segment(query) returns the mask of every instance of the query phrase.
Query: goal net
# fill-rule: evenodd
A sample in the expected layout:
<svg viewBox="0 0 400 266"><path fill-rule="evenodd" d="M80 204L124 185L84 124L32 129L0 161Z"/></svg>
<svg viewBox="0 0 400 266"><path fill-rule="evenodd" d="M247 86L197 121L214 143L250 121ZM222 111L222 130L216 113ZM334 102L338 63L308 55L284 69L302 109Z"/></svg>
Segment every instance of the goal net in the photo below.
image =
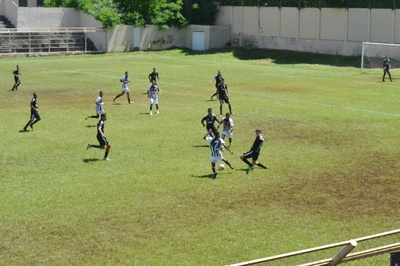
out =
<svg viewBox="0 0 400 266"><path fill-rule="evenodd" d="M367 42L363 42L362 45L361 66L361 70L360 74L364 73L365 69L383 69L383 61L386 55L390 60L391 64L391 68L400 68L400 44L377 43Z"/></svg>

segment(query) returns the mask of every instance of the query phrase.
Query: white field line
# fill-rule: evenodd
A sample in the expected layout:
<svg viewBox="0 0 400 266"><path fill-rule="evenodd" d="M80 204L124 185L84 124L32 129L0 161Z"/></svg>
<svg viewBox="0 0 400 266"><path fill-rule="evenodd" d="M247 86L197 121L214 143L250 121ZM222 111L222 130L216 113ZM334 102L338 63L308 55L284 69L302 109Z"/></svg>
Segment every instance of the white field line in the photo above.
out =
<svg viewBox="0 0 400 266"><path fill-rule="evenodd" d="M334 108L347 110L359 112L364 113L368 113L376 115L382 115L387 116L400 117L400 114L389 113L385 112L370 110L351 107L334 105L315 102L311 102L282 97L279 97L264 95L266 98L270 98L275 99L282 101L283 100L289 102L303 103L303 104L320 106ZM110 78L114 79L119 77L107 75L98 74L94 73L88 73L80 71L72 71L64 70L64 72L75 73L80 73L78 74L97 76L106 78ZM175 86L195 88L197 86L179 83L161 83L163 84L167 84L170 86ZM167 91L160 86L160 91L163 93L170 93L178 95L186 95L191 93L183 93L171 92ZM258 100L264 100L264 97L258 97ZM137 79L135 80L143 81L143 79Z"/></svg>

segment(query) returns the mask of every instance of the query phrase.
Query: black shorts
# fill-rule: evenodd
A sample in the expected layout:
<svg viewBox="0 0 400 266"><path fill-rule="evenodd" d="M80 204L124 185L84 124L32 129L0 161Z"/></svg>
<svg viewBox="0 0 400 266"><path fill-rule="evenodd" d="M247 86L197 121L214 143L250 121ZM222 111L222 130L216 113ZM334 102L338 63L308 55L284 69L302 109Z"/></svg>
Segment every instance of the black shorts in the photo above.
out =
<svg viewBox="0 0 400 266"><path fill-rule="evenodd" d="M259 153L253 151L250 151L243 153L243 156L246 158L252 158L255 162L258 159L259 155Z"/></svg>
<svg viewBox="0 0 400 266"><path fill-rule="evenodd" d="M14 79L15 83L20 83L20 81L19 77L16 77L15 75Z"/></svg>
<svg viewBox="0 0 400 266"><path fill-rule="evenodd" d="M219 97L220 104L228 103L229 105L229 98L227 97L222 97L224 98Z"/></svg>
<svg viewBox="0 0 400 266"><path fill-rule="evenodd" d="M217 131L218 133L217 127L216 129L215 125L209 125L211 126L207 125L206 128L207 132L211 129L214 135Z"/></svg>
<svg viewBox="0 0 400 266"><path fill-rule="evenodd" d="M104 137L104 139L101 135L97 135L97 139L99 142L100 146L105 146L109 143L107 139L107 138Z"/></svg>
<svg viewBox="0 0 400 266"><path fill-rule="evenodd" d="M37 112L32 112L31 115L30 120L33 121L35 119L41 119L39 113Z"/></svg>

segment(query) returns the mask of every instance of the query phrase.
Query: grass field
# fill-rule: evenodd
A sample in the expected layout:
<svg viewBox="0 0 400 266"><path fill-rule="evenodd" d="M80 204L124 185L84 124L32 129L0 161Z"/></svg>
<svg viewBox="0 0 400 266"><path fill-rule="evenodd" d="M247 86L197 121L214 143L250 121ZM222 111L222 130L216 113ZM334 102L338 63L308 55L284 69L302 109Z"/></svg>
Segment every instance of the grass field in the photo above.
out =
<svg viewBox="0 0 400 266"><path fill-rule="evenodd" d="M313 247L399 228L400 124L399 70L392 70L394 82L381 83L381 71L370 71L360 76L359 58L351 58L294 53L248 50L226 50L201 54L180 50L170 50L150 53L138 52L117 54L16 58L1 58L0 63L1 146L0 151L0 265L221 265ZM199 122L210 106L219 115L219 102L209 100L215 85L209 85L219 68L228 84L234 115L235 128L232 149L235 155L223 154L237 169L220 171L216 180L210 178L209 148L202 138L206 132ZM104 150L86 149L87 143L96 143L96 119L85 120L85 115L94 114L94 102L100 89L104 92L105 109L108 115L105 132L112 146L108 162L102 161ZM246 166L239 158L240 154L248 150L254 139L254 128L263 128L266 139L259 161L269 166L268 170L257 168L246 176ZM149 102L145 93L148 85L147 76L154 66L160 73L160 115L148 116ZM33 91L37 92L41 121L28 132L20 132L29 117L29 105ZM113 103L112 98L120 92L119 80L126 70L130 72L132 105L128 104L125 95ZM12 71L18 63L20 67L22 84L18 92L10 91L13 84Z"/></svg>

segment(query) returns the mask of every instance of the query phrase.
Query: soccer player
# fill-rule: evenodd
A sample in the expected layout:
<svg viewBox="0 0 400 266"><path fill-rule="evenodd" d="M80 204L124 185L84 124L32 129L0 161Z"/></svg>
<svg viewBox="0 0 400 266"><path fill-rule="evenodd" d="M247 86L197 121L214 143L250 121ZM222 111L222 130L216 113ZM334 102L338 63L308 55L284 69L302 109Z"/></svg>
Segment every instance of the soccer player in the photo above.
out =
<svg viewBox="0 0 400 266"><path fill-rule="evenodd" d="M108 156L111 146L106 137L104 133L105 120L106 121L107 120L107 116L105 112L100 115L100 119L97 124L97 136L96 136L99 143L99 145L95 145L89 144L87 145L87 149L91 148L106 149L105 154L103 159L104 161L108 161L109 160Z"/></svg>
<svg viewBox="0 0 400 266"><path fill-rule="evenodd" d="M103 107L104 103L102 99L103 95L103 92L101 91L100 90L99 95L95 101L96 107L95 109L96 115L89 115L84 119L87 120L89 118L99 118L102 113L105 113L105 111Z"/></svg>
<svg viewBox="0 0 400 266"><path fill-rule="evenodd" d="M152 80L150 86L149 86L147 91L148 97L150 100L150 115L152 115L152 111L153 105L154 103L156 106L156 113L159 114L158 98L159 90L158 86L156 85L156 81L154 80Z"/></svg>
<svg viewBox="0 0 400 266"><path fill-rule="evenodd" d="M128 101L129 104L133 104L133 101L130 100L130 91L128 87L128 84L130 81L128 77L128 71L125 71L125 75L120 79L120 81L122 84L122 89L121 93L114 97L113 98L113 102L115 102L115 100L121 96L122 96L126 93Z"/></svg>
<svg viewBox="0 0 400 266"><path fill-rule="evenodd" d="M41 118L38 111L37 100L37 95L34 91L33 96L30 105L31 112L30 119L23 129L23 131L27 131L27 127L30 126L32 130L33 129L33 125L41 120Z"/></svg>
<svg viewBox="0 0 400 266"><path fill-rule="evenodd" d="M265 169L269 168L258 162L257 160L264 142L264 139L262 135L262 131L261 129L257 129L255 130L256 136L255 140L254 142L250 150L250 151L243 153L240 157L241 160L245 162L248 166L246 173L248 175L249 171L253 170L254 165L257 165ZM248 162L248 158L252 158L252 163Z"/></svg>
<svg viewBox="0 0 400 266"><path fill-rule="evenodd" d="M159 76L158 72L157 72L155 67L154 66L153 70L148 76L150 83L154 80L155 82L159 81Z"/></svg>
<svg viewBox="0 0 400 266"><path fill-rule="evenodd" d="M390 70L391 66L390 59L386 56L384 60L383 61L383 73L382 82L385 82L385 77L387 73L389 77L391 82L392 82L391 73L390 75Z"/></svg>
<svg viewBox="0 0 400 266"><path fill-rule="evenodd" d="M18 90L18 88L21 83L21 81L19 77L20 74L19 69L19 65L17 65L15 70L12 73L14 77L14 84L11 90Z"/></svg>
<svg viewBox="0 0 400 266"><path fill-rule="evenodd" d="M220 114L222 117L222 112L223 104L226 103L228 104L229 109L229 113L232 115L234 115L234 113L232 113L232 110L228 95L228 87L223 77L221 80L221 82L218 86L218 90L220 105Z"/></svg>
<svg viewBox="0 0 400 266"><path fill-rule="evenodd" d="M210 129L212 130L214 134L218 131L214 124L215 120L216 121L219 123L218 117L211 112L213 112L212 108L208 108L208 114L203 117L201 121L201 125L202 123L203 127L206 126L206 130L209 131ZM206 125L203 123L206 122Z"/></svg>
<svg viewBox="0 0 400 266"><path fill-rule="evenodd" d="M230 113L226 113L226 115L220 122L218 126L218 129L222 123L223 124L222 139L225 140L225 136L227 136L229 139L229 147L233 146L232 145L233 129L234 124L232 118L230 118Z"/></svg>
<svg viewBox="0 0 400 266"><path fill-rule="evenodd" d="M212 101L213 99L213 97L218 95L218 86L221 82L222 78L222 75L220 70L218 70L217 75L216 74L213 80L215 80L215 84L216 92L210 96Z"/></svg>
<svg viewBox="0 0 400 266"><path fill-rule="evenodd" d="M233 153L225 144L224 140L221 139L220 136L219 132L212 133L211 129L208 134L212 135L213 134L214 134L214 138L206 137L205 135L204 139L206 139L209 143L210 141L210 147L211 151L210 160L213 174L212 178L215 179L217 175L217 173L215 167L216 163L220 160L224 162L233 170L234 168L228 161L224 159L222 152L222 147L225 147L232 155Z"/></svg>

